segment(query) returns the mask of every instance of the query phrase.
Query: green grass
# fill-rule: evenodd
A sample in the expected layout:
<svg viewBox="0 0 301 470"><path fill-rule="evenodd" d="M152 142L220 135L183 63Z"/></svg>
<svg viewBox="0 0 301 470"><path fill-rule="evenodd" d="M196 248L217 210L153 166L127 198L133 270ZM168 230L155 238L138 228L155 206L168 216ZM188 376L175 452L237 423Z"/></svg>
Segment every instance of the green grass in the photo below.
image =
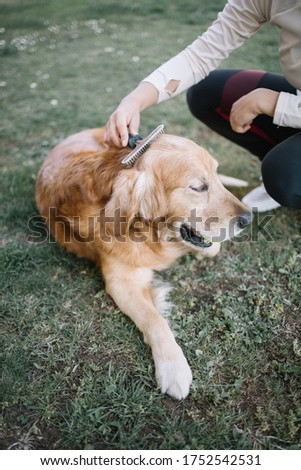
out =
<svg viewBox="0 0 301 470"><path fill-rule="evenodd" d="M4 429L2 447L53 449L255 449L301 448L301 393L300 389L301 325L300 275L301 271L300 212L282 208L276 211L266 228L274 241L267 241L255 222L245 242L226 242L218 259L200 262L188 256L160 276L176 287L170 296L175 306L169 319L193 370L194 380L190 397L180 403L160 394L156 386L151 355L136 327L121 313L104 291L103 279L93 264L68 254L54 243L28 243L28 221L37 214L34 198L35 178L43 159L51 147L62 138L83 128L103 125L121 98L150 71L195 38L215 17L224 1L181 0L176 2L147 0L143 2L99 0L34 1L30 0L0 0L0 38L1 70L1 160L2 216L1 225L2 309L4 324L2 359ZM146 111L142 114L141 133L145 134L160 122L165 122L167 132L189 137L207 147L219 161L222 172L250 180L252 187L258 183L259 165L255 158L209 131L194 120L189 113L184 95ZM226 66L264 68L277 72L277 31L267 26L226 61Z"/></svg>

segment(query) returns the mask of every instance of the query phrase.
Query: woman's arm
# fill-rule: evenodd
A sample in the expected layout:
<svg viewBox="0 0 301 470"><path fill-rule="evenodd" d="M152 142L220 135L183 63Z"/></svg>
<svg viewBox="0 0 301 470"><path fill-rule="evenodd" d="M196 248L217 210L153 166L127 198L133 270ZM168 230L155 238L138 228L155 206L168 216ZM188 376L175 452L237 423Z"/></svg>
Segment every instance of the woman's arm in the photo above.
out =
<svg viewBox="0 0 301 470"><path fill-rule="evenodd" d="M275 110L273 122L279 126L296 128L297 129L301 129L301 91L296 95L290 93L282 92L279 95L279 96Z"/></svg>
<svg viewBox="0 0 301 470"><path fill-rule="evenodd" d="M233 104L230 115L230 123L233 130L239 133L243 133L249 130L254 119L260 114L264 114L272 117L275 125L294 128L301 129L301 95L296 95L289 93L281 92L281 93L265 88L258 88L242 97Z"/></svg>
<svg viewBox="0 0 301 470"><path fill-rule="evenodd" d="M221 61L227 57L235 49L239 47L260 28L266 20L264 13L257 7L263 0L228 0L223 11L219 13L216 21L203 34L184 50L158 68L141 82L136 89L124 98L110 118L106 126L106 141L119 147L127 144L128 139L127 128L133 134L137 133L140 120L140 112L155 103L174 97L202 79L218 66Z"/></svg>

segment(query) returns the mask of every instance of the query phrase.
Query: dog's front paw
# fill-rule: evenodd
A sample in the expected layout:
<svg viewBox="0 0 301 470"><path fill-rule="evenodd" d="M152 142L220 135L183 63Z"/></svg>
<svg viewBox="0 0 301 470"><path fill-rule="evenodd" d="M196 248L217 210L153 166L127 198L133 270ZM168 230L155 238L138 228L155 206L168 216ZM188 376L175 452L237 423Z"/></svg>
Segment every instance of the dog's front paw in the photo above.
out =
<svg viewBox="0 0 301 470"><path fill-rule="evenodd" d="M187 361L180 348L176 357L169 359L160 359L155 361L156 369L156 379L162 393L167 393L172 397L179 400L186 398L189 393L189 389L192 382L192 373Z"/></svg>

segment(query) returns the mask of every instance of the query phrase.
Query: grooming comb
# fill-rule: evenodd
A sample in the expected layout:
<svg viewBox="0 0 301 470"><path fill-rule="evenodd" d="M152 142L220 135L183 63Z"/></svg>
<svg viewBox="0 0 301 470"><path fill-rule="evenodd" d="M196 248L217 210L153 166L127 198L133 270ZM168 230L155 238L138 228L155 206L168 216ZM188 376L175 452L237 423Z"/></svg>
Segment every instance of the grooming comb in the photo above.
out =
<svg viewBox="0 0 301 470"><path fill-rule="evenodd" d="M148 135L148 136L141 140L139 140L134 137L134 143L135 145L137 141L138 142L137 144L131 152L123 159L121 163L128 168L132 167L133 165L146 150L150 145L159 135L164 133L164 124L161 124Z"/></svg>

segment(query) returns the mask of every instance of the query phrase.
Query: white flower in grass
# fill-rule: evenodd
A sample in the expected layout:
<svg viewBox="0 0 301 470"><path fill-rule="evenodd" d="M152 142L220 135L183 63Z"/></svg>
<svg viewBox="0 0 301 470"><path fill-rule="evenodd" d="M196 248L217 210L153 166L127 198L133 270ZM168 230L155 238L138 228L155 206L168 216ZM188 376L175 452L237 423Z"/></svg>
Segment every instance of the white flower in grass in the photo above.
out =
<svg viewBox="0 0 301 470"><path fill-rule="evenodd" d="M36 41L34 36L32 35L26 35L28 36L23 36L17 37L12 39L11 44L16 47L18 51L24 51L27 49L36 45Z"/></svg>
<svg viewBox="0 0 301 470"><path fill-rule="evenodd" d="M56 25L49 25L47 29L51 32L56 34L60 32L60 26Z"/></svg>
<svg viewBox="0 0 301 470"><path fill-rule="evenodd" d="M51 105L53 106L57 106L58 104L58 100L56 99L52 99L50 102Z"/></svg>
<svg viewBox="0 0 301 470"><path fill-rule="evenodd" d="M4 40L0 40L0 48L1 48L5 47L6 43L6 41Z"/></svg>
<svg viewBox="0 0 301 470"><path fill-rule="evenodd" d="M72 23L67 26L68 31L69 30L73 30L78 28L78 23L77 21L73 21Z"/></svg>
<svg viewBox="0 0 301 470"><path fill-rule="evenodd" d="M110 87L107 87L106 90L107 93L110 93L114 90Z"/></svg>
<svg viewBox="0 0 301 470"><path fill-rule="evenodd" d="M140 61L140 57L138 56L133 56L132 59L133 62L139 62Z"/></svg>
<svg viewBox="0 0 301 470"><path fill-rule="evenodd" d="M0 81L0 87L5 87L7 84L8 83L4 81Z"/></svg>
<svg viewBox="0 0 301 470"><path fill-rule="evenodd" d="M99 25L99 24L98 20L89 20L84 23L86 26L91 28L95 33L96 34L100 34L104 31Z"/></svg>
<svg viewBox="0 0 301 470"><path fill-rule="evenodd" d="M5 28L3 27L0 28L0 33L4 33L5 32Z"/></svg>
<svg viewBox="0 0 301 470"><path fill-rule="evenodd" d="M115 52L115 48L113 47L107 47L103 50L107 53L111 53Z"/></svg>
<svg viewBox="0 0 301 470"><path fill-rule="evenodd" d="M33 89L35 89L37 87L37 83L33 82L30 84L30 88Z"/></svg>

